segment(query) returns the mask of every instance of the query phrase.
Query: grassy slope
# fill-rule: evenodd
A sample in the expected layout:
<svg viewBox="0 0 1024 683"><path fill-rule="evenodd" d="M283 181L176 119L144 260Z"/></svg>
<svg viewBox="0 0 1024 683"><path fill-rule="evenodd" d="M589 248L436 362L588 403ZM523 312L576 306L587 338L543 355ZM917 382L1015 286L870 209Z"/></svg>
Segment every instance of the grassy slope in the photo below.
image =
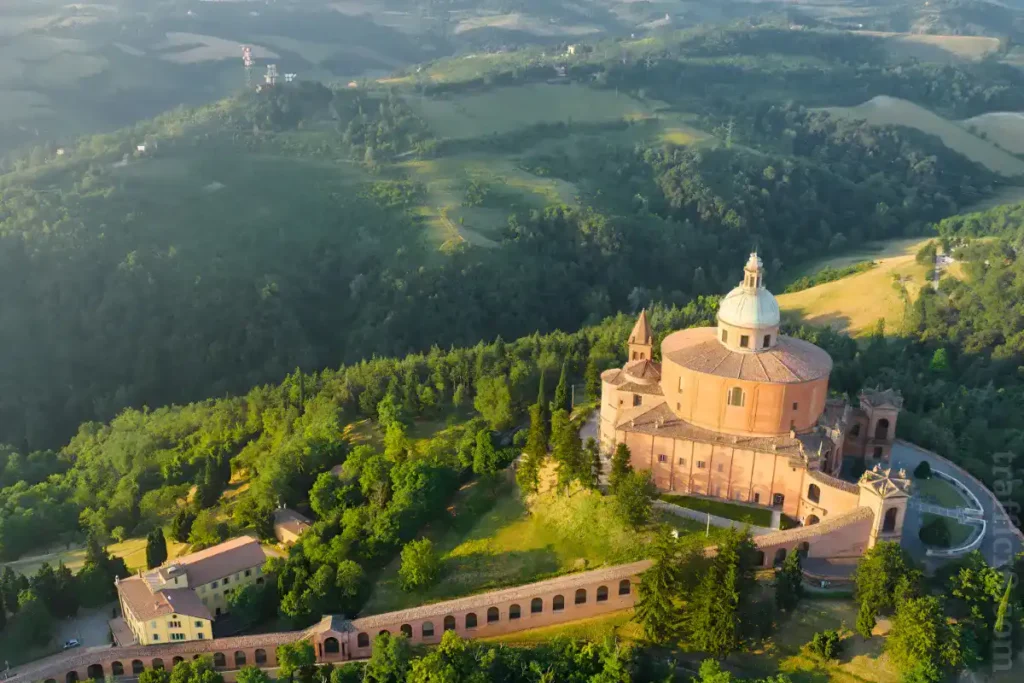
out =
<svg viewBox="0 0 1024 683"><path fill-rule="evenodd" d="M777 296L780 306L786 317L820 325L826 324L856 336L871 332L879 318L885 318L887 330L899 329L902 324L904 307L900 294L893 286L893 277L899 275L912 298L926 281L927 268L915 262L915 254L925 240L894 240L886 243L882 250L869 255L880 264L872 270L798 292ZM844 254L838 258L815 264L814 271L828 265L835 267L864 259L865 254Z"/></svg>
<svg viewBox="0 0 1024 683"><path fill-rule="evenodd" d="M691 496L661 495L661 499L669 503L690 509L715 515L729 519L753 524L758 526L767 527L771 525L772 512L768 509L742 505L718 500L714 500Z"/></svg>
<svg viewBox="0 0 1024 683"><path fill-rule="evenodd" d="M73 571L77 571L83 566L85 559L85 548L82 546L46 554L19 559L5 564L18 572L27 576L34 575L45 561L55 567L61 561ZM129 570L134 571L140 568L145 568L146 562L145 550L146 546L146 538L127 539L123 542L109 545L107 549L110 554L124 559ZM175 558L188 548L187 544L177 543L166 533L169 559Z"/></svg>
<svg viewBox="0 0 1024 683"><path fill-rule="evenodd" d="M972 160L984 165L993 171L1008 176L1024 175L1024 162L989 142L975 136L960 126L908 101L890 97L877 97L856 107L836 107L827 109L832 115L866 120L870 123L880 125L902 125L916 128L926 133L938 136L946 146Z"/></svg>

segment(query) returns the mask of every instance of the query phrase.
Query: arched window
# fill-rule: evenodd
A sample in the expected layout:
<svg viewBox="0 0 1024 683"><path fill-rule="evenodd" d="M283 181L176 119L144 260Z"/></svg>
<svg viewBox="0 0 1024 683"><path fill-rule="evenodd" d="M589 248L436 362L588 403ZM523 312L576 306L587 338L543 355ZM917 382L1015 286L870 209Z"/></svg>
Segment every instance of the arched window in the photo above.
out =
<svg viewBox="0 0 1024 683"><path fill-rule="evenodd" d="M809 553L809 542L804 541L797 547L797 551L802 558L806 558Z"/></svg>
<svg viewBox="0 0 1024 683"><path fill-rule="evenodd" d="M324 640L324 652L328 654L336 654L340 652L340 646L339 641L333 637L329 637Z"/></svg>
<svg viewBox="0 0 1024 683"><path fill-rule="evenodd" d="M446 631L455 630L456 624L454 616L449 615L449 616L444 617L443 624L443 630Z"/></svg>
<svg viewBox="0 0 1024 683"><path fill-rule="evenodd" d="M426 620L421 627L421 631L422 637L426 638L434 636L434 626L432 622Z"/></svg>
<svg viewBox="0 0 1024 683"><path fill-rule="evenodd" d="M362 632L357 635L357 646L360 648L364 648L369 647L370 643L369 636L366 632Z"/></svg>
<svg viewBox="0 0 1024 683"><path fill-rule="evenodd" d="M807 496L810 501L814 503L820 503L820 489L817 485L813 483L809 485L808 490Z"/></svg>
<svg viewBox="0 0 1024 683"><path fill-rule="evenodd" d="M877 440L888 440L889 422L887 419L883 418L876 423L875 434L874 438Z"/></svg>
<svg viewBox="0 0 1024 683"><path fill-rule="evenodd" d="M898 508L893 507L888 509L885 513L883 524L883 533L893 532L895 530L897 522Z"/></svg>
<svg viewBox="0 0 1024 683"><path fill-rule="evenodd" d="M552 607L553 611L560 611L564 609L565 601L563 595L557 595L553 597Z"/></svg>
<svg viewBox="0 0 1024 683"><path fill-rule="evenodd" d="M631 584L628 579L624 579L619 582L619 586L618 593L620 596L625 595L629 595L631 591Z"/></svg>
<svg viewBox="0 0 1024 683"><path fill-rule="evenodd" d="M390 631L386 629L383 629L379 631L378 636L386 635L390 636Z"/></svg>
<svg viewBox="0 0 1024 683"><path fill-rule="evenodd" d="M154 658L152 661L152 668L155 670L164 669L164 664L162 658Z"/></svg>
<svg viewBox="0 0 1024 683"><path fill-rule="evenodd" d="M599 602L603 602L608 600L608 586L599 586L597 590L596 601Z"/></svg>
<svg viewBox="0 0 1024 683"><path fill-rule="evenodd" d="M177 656L172 659L172 668L178 664L184 662L184 658L180 656Z"/></svg>
<svg viewBox="0 0 1024 683"><path fill-rule="evenodd" d="M780 566L784 563L786 555L786 550L783 548L779 548L775 553L773 562L774 566Z"/></svg>
<svg viewBox="0 0 1024 683"><path fill-rule="evenodd" d="M87 674L89 678L98 681L103 680L104 676L104 670L102 664L92 664L87 667Z"/></svg>
<svg viewBox="0 0 1024 683"><path fill-rule="evenodd" d="M784 501L785 497L784 494L778 493L774 493L772 500L772 505L775 507L781 507L784 505Z"/></svg>
<svg viewBox="0 0 1024 683"><path fill-rule="evenodd" d="M476 613L468 613L465 617L465 625L467 629L477 628L478 621Z"/></svg>
<svg viewBox="0 0 1024 683"><path fill-rule="evenodd" d="M728 391L728 405L732 406L741 407L745 404L745 393L741 387L734 387Z"/></svg>
<svg viewBox="0 0 1024 683"><path fill-rule="evenodd" d="M267 657L265 649L256 649L254 653L254 657L256 665L265 664L267 661Z"/></svg>
<svg viewBox="0 0 1024 683"><path fill-rule="evenodd" d="M120 676L124 675L124 669L123 664L119 661L115 661L111 663L112 673L115 676Z"/></svg>
<svg viewBox="0 0 1024 683"><path fill-rule="evenodd" d="M804 526L810 526L816 524L818 524L820 520L817 515L811 514L805 519Z"/></svg>
<svg viewBox="0 0 1024 683"><path fill-rule="evenodd" d="M487 623L494 623L499 621L500 617L500 613L497 607L488 608L486 617L487 619Z"/></svg>
<svg viewBox="0 0 1024 683"><path fill-rule="evenodd" d="M65 679L67 683L78 683L79 679L77 671L69 671L66 675Z"/></svg>
<svg viewBox="0 0 1024 683"><path fill-rule="evenodd" d="M234 654L234 661L236 667L240 667L245 666L246 662L246 654L242 651L236 651Z"/></svg>
<svg viewBox="0 0 1024 683"><path fill-rule="evenodd" d="M144 663L140 660L136 659L132 661L132 673L135 675L141 674L144 670Z"/></svg>
<svg viewBox="0 0 1024 683"><path fill-rule="evenodd" d="M851 428L849 434L851 437L855 437L859 436L860 432L861 425L859 423L855 423Z"/></svg>
<svg viewBox="0 0 1024 683"><path fill-rule="evenodd" d="M509 612L508 616L509 620L515 620L520 618L521 614L521 609L518 604L514 604L509 607Z"/></svg>
<svg viewBox="0 0 1024 683"><path fill-rule="evenodd" d="M226 666L226 656L222 653L218 652L213 655L214 666L222 668Z"/></svg>
<svg viewBox="0 0 1024 683"><path fill-rule="evenodd" d="M575 598L574 602L578 605L581 604L585 604L587 601L587 591L581 588L576 590L575 594Z"/></svg>
<svg viewBox="0 0 1024 683"><path fill-rule="evenodd" d="M541 613L543 610L543 602L541 598L535 598L531 600L531 613Z"/></svg>
<svg viewBox="0 0 1024 683"><path fill-rule="evenodd" d="M412 629L411 625L407 624L403 624L400 628L400 632L407 638L412 638Z"/></svg>

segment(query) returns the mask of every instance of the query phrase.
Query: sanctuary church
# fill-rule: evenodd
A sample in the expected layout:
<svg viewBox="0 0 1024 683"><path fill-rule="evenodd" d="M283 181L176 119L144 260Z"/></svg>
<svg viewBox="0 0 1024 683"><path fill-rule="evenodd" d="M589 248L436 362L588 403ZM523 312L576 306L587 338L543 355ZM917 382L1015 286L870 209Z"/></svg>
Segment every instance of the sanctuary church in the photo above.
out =
<svg viewBox="0 0 1024 683"><path fill-rule="evenodd" d="M868 546L879 536L899 537L910 486L905 476L883 469L889 458L903 397L891 390L862 391L857 408L828 394L828 382L833 363L827 352L808 342L780 334L780 309L774 296L765 288L762 260L752 253L744 268L744 281L721 300L716 327L691 328L670 333L661 343L660 363L653 359L654 342L646 313L642 312L628 339L628 362L621 368L603 372L599 435L606 453L622 442L630 448L633 468L650 470L657 487L664 492L702 495L777 508L807 526L865 507L872 509L876 520ZM863 458L867 471L859 485L838 478L844 457ZM879 488L870 483L880 478L887 482Z"/></svg>

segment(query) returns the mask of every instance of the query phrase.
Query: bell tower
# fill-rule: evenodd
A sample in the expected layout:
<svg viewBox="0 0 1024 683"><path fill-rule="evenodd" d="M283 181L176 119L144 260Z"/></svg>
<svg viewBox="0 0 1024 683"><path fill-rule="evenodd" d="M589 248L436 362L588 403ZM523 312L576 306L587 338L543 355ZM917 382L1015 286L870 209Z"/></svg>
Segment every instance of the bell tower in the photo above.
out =
<svg viewBox="0 0 1024 683"><path fill-rule="evenodd" d="M867 547L872 547L879 541L899 541L902 534L902 529L911 492L911 482L904 470L895 471L891 468L883 468L878 464L872 469L864 472L858 484L860 489L859 505L872 509L874 516Z"/></svg>
<svg viewBox="0 0 1024 683"><path fill-rule="evenodd" d="M640 314L636 323L628 339L629 352L628 361L630 362L638 360L652 360L653 338L645 309L643 309Z"/></svg>

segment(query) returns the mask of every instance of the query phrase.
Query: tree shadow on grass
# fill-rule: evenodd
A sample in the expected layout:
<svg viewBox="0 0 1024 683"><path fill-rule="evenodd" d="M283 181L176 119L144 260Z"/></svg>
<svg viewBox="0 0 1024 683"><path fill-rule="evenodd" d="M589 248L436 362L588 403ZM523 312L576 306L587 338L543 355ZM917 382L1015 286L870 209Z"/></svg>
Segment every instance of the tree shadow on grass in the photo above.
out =
<svg viewBox="0 0 1024 683"><path fill-rule="evenodd" d="M498 553L475 552L451 557L445 560L440 581L429 597L440 599L464 595L488 589L533 582L558 573L561 567L558 555L552 546L542 548Z"/></svg>

